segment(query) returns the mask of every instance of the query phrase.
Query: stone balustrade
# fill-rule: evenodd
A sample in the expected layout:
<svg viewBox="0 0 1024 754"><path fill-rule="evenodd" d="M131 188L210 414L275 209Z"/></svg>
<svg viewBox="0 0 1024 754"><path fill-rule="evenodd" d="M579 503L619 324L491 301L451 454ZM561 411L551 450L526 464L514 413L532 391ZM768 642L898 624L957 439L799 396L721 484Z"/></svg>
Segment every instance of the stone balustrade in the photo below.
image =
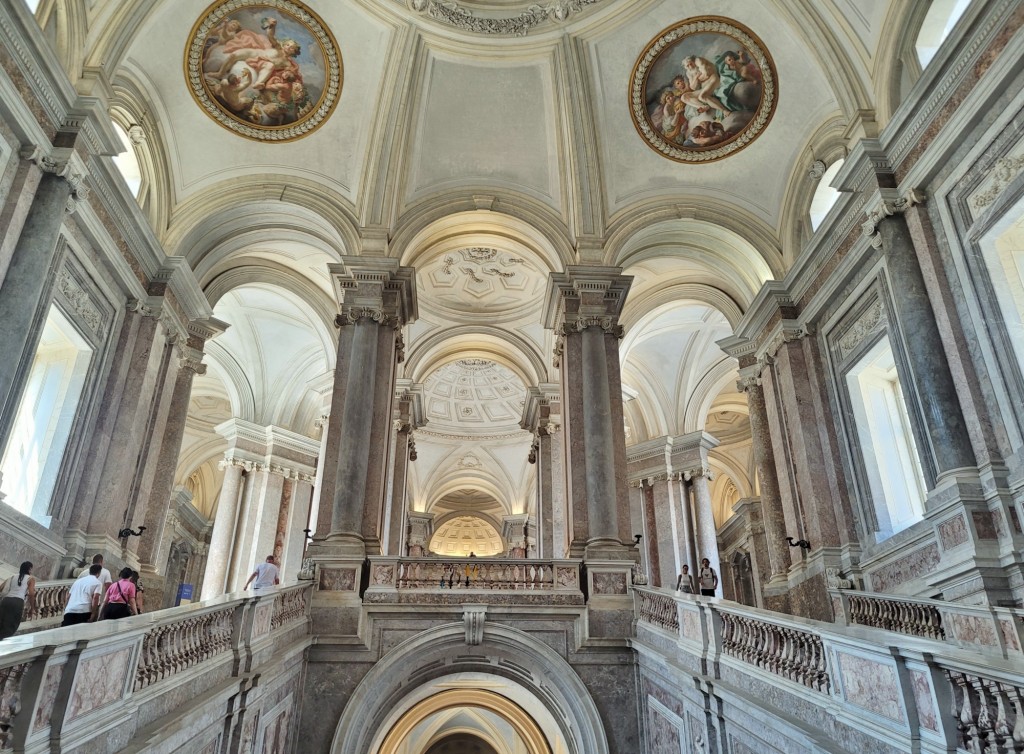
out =
<svg viewBox="0 0 1024 754"><path fill-rule="evenodd" d="M549 560L482 558L459 559L370 557L369 582L366 599L372 602L387 601L388 594L420 592L429 592L444 601L444 594L460 592L533 594L543 599L552 596L576 596L582 598L581 587L580 560Z"/></svg>
<svg viewBox="0 0 1024 754"><path fill-rule="evenodd" d="M638 615L639 619L673 632L679 632L679 617L676 603L669 595L648 591L638 591Z"/></svg>
<svg viewBox="0 0 1024 754"><path fill-rule="evenodd" d="M849 590L830 590L837 623L843 625L861 625L924 638L942 640L959 647L997 653L1004 657L1019 657L1024 655L1024 610L1009 608L971 605Z"/></svg>
<svg viewBox="0 0 1024 754"><path fill-rule="evenodd" d="M722 651L744 662L812 689L828 694L830 686L829 675L826 668L824 649L820 637L808 631L722 609Z"/></svg>
<svg viewBox="0 0 1024 754"><path fill-rule="evenodd" d="M798 734L813 737L824 731L841 751L962 751L984 753L1024 752L1024 660L1012 652L1014 632L1000 632L1003 645L949 638L950 615L980 619L988 614L993 631L999 631L1000 621L1019 620L1015 611L868 595L869 600L844 600L844 620L835 625L751 608L731 602L640 587L633 587L637 631L633 643L640 656L641 673L672 666L730 688L730 704L744 698ZM902 634L896 642L891 632L898 626Z"/></svg>
<svg viewBox="0 0 1024 754"><path fill-rule="evenodd" d="M229 697L237 692L239 679L260 672L259 662L275 662L280 652L302 652L302 641L311 641L308 613L310 583L300 583L257 596L233 595L117 620L39 631L10 638L0 643L0 749L33 750L85 750L108 753L122 749L134 735L149 736L170 752L188 743L164 741L158 725L163 720L209 714L197 698ZM120 722L112 729L112 718Z"/></svg>
<svg viewBox="0 0 1024 754"><path fill-rule="evenodd" d="M55 618L62 617L74 579L47 582L36 582L35 613L30 614L27 603L22 622L40 621Z"/></svg>

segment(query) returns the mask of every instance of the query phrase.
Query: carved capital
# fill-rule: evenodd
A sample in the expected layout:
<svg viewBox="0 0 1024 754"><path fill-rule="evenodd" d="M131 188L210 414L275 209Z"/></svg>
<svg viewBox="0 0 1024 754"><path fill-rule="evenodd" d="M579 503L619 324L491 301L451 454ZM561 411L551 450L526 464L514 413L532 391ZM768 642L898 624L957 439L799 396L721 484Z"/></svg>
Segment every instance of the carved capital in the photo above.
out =
<svg viewBox="0 0 1024 754"><path fill-rule="evenodd" d="M335 323L338 328L353 324L365 319L384 326L392 327L397 329L401 327L401 323L398 317L389 314L380 308L368 307L345 307L341 314L337 315Z"/></svg>
<svg viewBox="0 0 1024 754"><path fill-rule="evenodd" d="M862 225L863 235L867 237L873 248L882 248L882 239L878 229L881 222L890 217L902 214L915 205L923 204L926 200L923 193L915 189L911 189L905 195L895 195L895 191L879 190L865 209L866 220Z"/></svg>
<svg viewBox="0 0 1024 754"><path fill-rule="evenodd" d="M618 316L583 316L565 319L561 328L561 335L569 335L575 333L580 333L591 327L598 327L606 333L620 339L624 336L624 328L618 324Z"/></svg>
<svg viewBox="0 0 1024 754"><path fill-rule="evenodd" d="M478 646L482 643L486 618L487 605L464 605L465 640L467 645L472 646Z"/></svg>
<svg viewBox="0 0 1024 754"><path fill-rule="evenodd" d="M709 467L704 466L686 470L683 474L683 478L687 481L692 481L697 478L706 478L708 482L713 481L714 477L712 471Z"/></svg>

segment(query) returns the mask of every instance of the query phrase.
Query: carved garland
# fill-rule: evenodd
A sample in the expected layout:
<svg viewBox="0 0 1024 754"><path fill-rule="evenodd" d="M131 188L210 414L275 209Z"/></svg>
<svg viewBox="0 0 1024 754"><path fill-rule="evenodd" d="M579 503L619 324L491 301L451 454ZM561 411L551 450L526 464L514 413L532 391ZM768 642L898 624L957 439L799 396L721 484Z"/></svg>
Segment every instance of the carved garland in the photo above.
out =
<svg viewBox="0 0 1024 754"><path fill-rule="evenodd" d="M885 319L881 301L876 299L860 316L843 336L838 339L836 346L841 359L844 359L869 337L885 327Z"/></svg>
<svg viewBox="0 0 1024 754"><path fill-rule="evenodd" d="M480 17L453 0L397 0L405 3L413 11L450 26L473 33L491 35L524 36L537 27L548 22L561 22L587 7L597 5L605 0L557 0L544 5L533 5L517 15L504 17Z"/></svg>

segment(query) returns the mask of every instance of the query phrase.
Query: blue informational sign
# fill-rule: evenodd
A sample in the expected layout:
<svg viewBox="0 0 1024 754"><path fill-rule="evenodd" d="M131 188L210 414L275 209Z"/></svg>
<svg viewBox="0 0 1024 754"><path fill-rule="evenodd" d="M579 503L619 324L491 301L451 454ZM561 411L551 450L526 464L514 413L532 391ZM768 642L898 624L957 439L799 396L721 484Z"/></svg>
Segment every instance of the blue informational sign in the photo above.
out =
<svg viewBox="0 0 1024 754"><path fill-rule="evenodd" d="M177 595L176 605L187 604L191 603L193 594L193 584L180 584Z"/></svg>

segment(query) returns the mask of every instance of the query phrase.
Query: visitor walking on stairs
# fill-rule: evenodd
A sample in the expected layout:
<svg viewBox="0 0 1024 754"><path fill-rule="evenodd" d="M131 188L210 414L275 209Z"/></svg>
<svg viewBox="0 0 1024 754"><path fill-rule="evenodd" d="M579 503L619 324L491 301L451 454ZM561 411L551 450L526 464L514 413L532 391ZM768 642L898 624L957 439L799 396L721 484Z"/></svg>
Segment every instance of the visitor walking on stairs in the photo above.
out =
<svg viewBox="0 0 1024 754"><path fill-rule="evenodd" d="M26 561L21 564L18 576L12 576L3 584L2 593L3 597L0 601L0 639L8 638L16 633L20 625L22 618L25 613L26 599L28 603L28 611L30 615L35 612L35 578L31 575L33 563Z"/></svg>

